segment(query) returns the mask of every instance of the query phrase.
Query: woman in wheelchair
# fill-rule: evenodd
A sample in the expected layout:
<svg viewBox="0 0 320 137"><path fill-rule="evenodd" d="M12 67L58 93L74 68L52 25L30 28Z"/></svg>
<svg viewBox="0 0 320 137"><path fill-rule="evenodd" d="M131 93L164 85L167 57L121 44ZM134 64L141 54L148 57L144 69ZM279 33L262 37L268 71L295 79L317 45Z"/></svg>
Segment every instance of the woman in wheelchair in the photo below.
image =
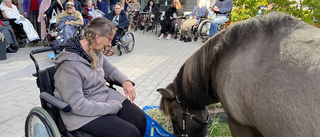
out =
<svg viewBox="0 0 320 137"><path fill-rule="evenodd" d="M3 12L5 14L6 18L14 18L16 19L15 23L18 24L22 23L21 24L23 25L23 29L25 32L30 43L32 41L37 41L39 40L39 36L38 34L29 20L23 17L19 12L17 8L14 4L12 4L11 0L3 0L3 1L0 6L0 8Z"/></svg>
<svg viewBox="0 0 320 137"><path fill-rule="evenodd" d="M63 46L63 50L54 60L56 71L54 76L55 84L54 96L69 104L72 108L70 112L65 112L61 111L61 116L64 123L69 131L80 130L95 136L118 137L143 137L146 129L146 118L144 113L139 107L132 103L134 100L136 95L133 82L110 63L101 51L110 46L109 45L114 35L116 29L112 22L103 17L99 17L92 20L84 29L85 33L83 38L79 40L79 37L69 39L67 44ZM113 81L121 84L128 99L120 93L106 85L106 81Z"/></svg>
<svg viewBox="0 0 320 137"><path fill-rule="evenodd" d="M181 6L181 4L179 0L173 0L173 1L170 8L165 12L165 16L163 22L162 20L161 32L160 36L158 38L159 40L163 38L166 33L169 32L166 38L167 40L171 39L171 34L175 33L174 32L174 28L176 24L179 25L181 25L181 21L182 19L178 17L180 17L184 15L183 11L184 12Z"/></svg>
<svg viewBox="0 0 320 137"><path fill-rule="evenodd" d="M149 0L147 5L143 10L143 12L149 12L150 14L149 16L145 16L144 21L141 23L146 22L150 23L148 24L149 28L147 28L147 30L151 30L152 28L152 23L155 17L156 19L157 17L158 12L159 14L159 9L157 5L155 5L153 0ZM149 20L149 22L147 21L145 20ZM141 25L144 26L144 24Z"/></svg>
<svg viewBox="0 0 320 137"><path fill-rule="evenodd" d="M181 30L181 36L180 41L189 42L191 42L191 30L193 25L199 24L200 20L200 17L205 16L206 16L207 11L207 7L205 5L205 0L199 0L198 5L195 6L192 12L189 16L189 17L186 21L182 23ZM187 31L187 35L186 34ZM187 38L185 37L187 36Z"/></svg>
<svg viewBox="0 0 320 137"><path fill-rule="evenodd" d="M122 6L120 2L117 2L114 6L114 11L107 15L107 19L109 19L116 27L116 32L113 38L111 44L112 42L112 52L111 52L106 56L111 56L113 54L114 48L114 47L116 44L117 37L120 35L124 28L128 28L129 24L129 20L125 13L122 9Z"/></svg>

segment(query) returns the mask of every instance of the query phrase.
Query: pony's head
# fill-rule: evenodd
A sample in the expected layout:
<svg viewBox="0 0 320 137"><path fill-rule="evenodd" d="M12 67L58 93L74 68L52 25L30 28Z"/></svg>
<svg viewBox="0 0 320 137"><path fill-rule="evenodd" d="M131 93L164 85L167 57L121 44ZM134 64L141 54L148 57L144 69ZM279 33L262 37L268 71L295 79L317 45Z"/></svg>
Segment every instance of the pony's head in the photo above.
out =
<svg viewBox="0 0 320 137"><path fill-rule="evenodd" d="M185 134L191 137L198 136L202 136L204 137L206 134L208 118L209 118L208 113L206 109L200 110L196 110L185 108L182 105L181 99L179 97L175 91L176 91L173 85L173 83L171 83L165 88L161 88L156 91L161 92L162 96L160 103L160 109L163 110L164 114L168 116L170 116L172 124L173 124L174 131L174 135L178 137L183 136L181 135Z"/></svg>

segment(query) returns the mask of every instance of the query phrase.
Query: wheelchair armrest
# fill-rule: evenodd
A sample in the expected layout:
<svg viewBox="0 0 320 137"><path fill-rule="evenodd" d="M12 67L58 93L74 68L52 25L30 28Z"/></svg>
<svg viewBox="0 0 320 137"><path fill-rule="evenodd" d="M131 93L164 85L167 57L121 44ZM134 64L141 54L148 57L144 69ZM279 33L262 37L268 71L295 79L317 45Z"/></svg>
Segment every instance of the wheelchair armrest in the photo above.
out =
<svg viewBox="0 0 320 137"><path fill-rule="evenodd" d="M16 18L7 18L5 19L0 19L3 21L7 21L12 22L16 20Z"/></svg>
<svg viewBox="0 0 320 137"><path fill-rule="evenodd" d="M54 106L61 110L65 112L69 112L71 109L70 105L60 100L46 92L42 92L40 95L40 98L43 99Z"/></svg>

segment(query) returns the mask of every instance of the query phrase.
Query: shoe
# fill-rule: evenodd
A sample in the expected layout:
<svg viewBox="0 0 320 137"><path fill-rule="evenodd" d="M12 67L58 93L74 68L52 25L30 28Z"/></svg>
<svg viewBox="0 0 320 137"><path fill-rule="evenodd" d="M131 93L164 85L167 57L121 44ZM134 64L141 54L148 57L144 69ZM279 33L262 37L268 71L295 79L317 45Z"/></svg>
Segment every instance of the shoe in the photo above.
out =
<svg viewBox="0 0 320 137"><path fill-rule="evenodd" d="M171 34L168 34L166 38L166 40L172 39L171 38Z"/></svg>
<svg viewBox="0 0 320 137"><path fill-rule="evenodd" d="M188 36L188 38L183 41L186 42L191 42L192 41L190 36L189 38Z"/></svg>
<svg viewBox="0 0 320 137"><path fill-rule="evenodd" d="M186 38L181 36L180 39L180 41L184 41Z"/></svg>
<svg viewBox="0 0 320 137"><path fill-rule="evenodd" d="M163 38L164 34L161 34L159 38L158 36L158 40L161 40Z"/></svg>

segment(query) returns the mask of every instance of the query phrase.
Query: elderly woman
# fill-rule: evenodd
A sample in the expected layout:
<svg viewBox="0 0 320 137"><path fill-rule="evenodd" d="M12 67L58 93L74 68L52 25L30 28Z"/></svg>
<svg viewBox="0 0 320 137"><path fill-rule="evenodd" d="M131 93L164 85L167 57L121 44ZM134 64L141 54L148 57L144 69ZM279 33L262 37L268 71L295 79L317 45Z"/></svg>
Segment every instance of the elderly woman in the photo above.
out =
<svg viewBox="0 0 320 137"><path fill-rule="evenodd" d="M56 22L58 24L61 18L62 19L64 17L68 16L72 16L76 18L78 20L74 21L66 21L65 24L72 25L80 25L80 26L84 24L83 19L83 18L80 12L75 10L74 5L72 2L67 2L66 5L66 11L64 11L60 14L58 16Z"/></svg>
<svg viewBox="0 0 320 137"><path fill-rule="evenodd" d="M179 0L173 0L173 1L170 8L165 12L165 19L163 21L161 28L161 34L158 38L158 40L162 39L167 32L169 32L166 38L166 40L172 39L171 38L171 34L175 33L174 32L175 23L176 24L181 25L181 21L182 19L178 17L182 17L184 15L183 10L181 6L181 4Z"/></svg>
<svg viewBox="0 0 320 137"><path fill-rule="evenodd" d="M108 47L114 35L116 29L112 22L103 17L99 17L92 20L85 28L84 38L80 39L78 37L69 39L62 51L54 60L56 68L56 72L54 76L55 84L55 88L54 95L58 98L68 103L72 109L70 112L65 112L61 111L61 117L68 131L80 130L92 134L93 136L124 137L143 137L146 129L146 117L144 113L139 107L132 103L134 101L136 94L131 80L111 64L103 54L102 51ZM123 90L128 99L119 92L105 85L106 80L111 80L116 82L122 84Z"/></svg>
<svg viewBox="0 0 320 137"><path fill-rule="evenodd" d="M133 17L137 16L137 11L141 11L141 7L139 2L136 1L138 0L132 0L131 3L130 2L127 8L127 13L129 20L129 25L128 29L130 30L131 29L131 25L133 22Z"/></svg>
<svg viewBox="0 0 320 137"><path fill-rule="evenodd" d="M107 19L108 19L113 22L113 23L116 27L117 30L113 38L112 43L113 48L116 45L116 40L117 38L120 34L121 30L118 29L121 28L128 28L129 24L129 21L125 13L122 9L122 6L119 2L115 4L113 9L115 10L113 11L109 14L108 13ZM115 49L112 49L112 50L113 51Z"/></svg>
<svg viewBox="0 0 320 137"><path fill-rule="evenodd" d="M146 22L146 21L150 16L151 20L152 21L153 21L153 19L158 17L159 9L157 5L155 5L153 0L149 0L147 5L143 10L143 12L148 12L152 15L148 16L145 16L144 18L144 22ZM149 22L149 26L148 30L151 29L152 29L152 23L153 22ZM144 26L143 22L142 25Z"/></svg>
<svg viewBox="0 0 320 137"><path fill-rule="evenodd" d="M189 20L188 18L185 22L184 21L181 27L181 36L180 41L189 42L191 42L191 30L193 25L195 25L200 22L200 17L205 16L207 12L207 7L205 5L205 1L203 0L199 0L198 5L195 6L192 12L189 16ZM187 31L187 35L186 34ZM185 37L187 36L187 38Z"/></svg>
<svg viewBox="0 0 320 137"><path fill-rule="evenodd" d="M0 6L0 8L4 13L7 19L8 18L14 18L16 19L15 23L18 24L23 24L23 30L24 30L26 34L28 39L27 43L31 41L39 40L39 36L38 34L29 20L23 17L19 12L16 6L12 4L11 0L3 0L3 1Z"/></svg>
<svg viewBox="0 0 320 137"><path fill-rule="evenodd" d="M83 7L85 14L87 14L87 15L83 17L89 20L92 20L92 16L90 15L89 14L90 11L96 10L96 7L92 4L92 0L86 0L85 4L86 2L86 5L87 6Z"/></svg>

